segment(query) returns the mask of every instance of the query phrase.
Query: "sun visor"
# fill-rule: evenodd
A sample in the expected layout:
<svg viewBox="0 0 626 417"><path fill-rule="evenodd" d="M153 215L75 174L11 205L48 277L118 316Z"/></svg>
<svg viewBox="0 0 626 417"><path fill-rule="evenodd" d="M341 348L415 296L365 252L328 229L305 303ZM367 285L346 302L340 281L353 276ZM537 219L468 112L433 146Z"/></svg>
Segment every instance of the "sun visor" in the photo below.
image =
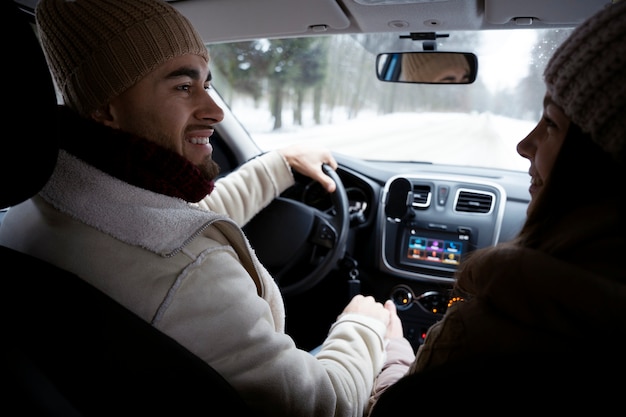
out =
<svg viewBox="0 0 626 417"><path fill-rule="evenodd" d="M350 21L335 0L317 0L313 2L302 0L282 0L282 4L279 8L276 1L271 9L266 7L263 0L242 0L235 2L228 0L212 0L210 1L178 1L170 3L187 17L198 30L203 39L207 42L214 42L236 40L246 40L273 37L286 37L314 32L322 34L328 30L340 30L349 27ZM280 10L280 16L284 21L280 24L280 31L271 23L276 20L276 10ZM246 9L246 13L242 14L241 9Z"/></svg>
<svg viewBox="0 0 626 417"><path fill-rule="evenodd" d="M611 3L611 0L502 0L485 0L485 17L488 22L492 24L507 24L511 22L515 22L521 25L531 25L534 21L538 21L544 24L554 24L556 25L567 24L577 25L602 8L607 4Z"/></svg>

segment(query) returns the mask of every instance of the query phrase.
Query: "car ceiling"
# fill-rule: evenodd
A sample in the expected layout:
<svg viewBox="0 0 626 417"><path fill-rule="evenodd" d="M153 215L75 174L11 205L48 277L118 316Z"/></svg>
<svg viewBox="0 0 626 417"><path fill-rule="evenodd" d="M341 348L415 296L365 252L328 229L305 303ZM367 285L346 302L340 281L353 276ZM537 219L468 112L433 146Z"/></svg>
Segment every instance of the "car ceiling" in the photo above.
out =
<svg viewBox="0 0 626 417"><path fill-rule="evenodd" d="M567 27L576 25L612 0L383 0L173 0L169 2L189 18L207 42L216 42L251 39L339 33L366 33L394 31L401 33L457 30L502 29L524 26L533 27Z"/></svg>
<svg viewBox="0 0 626 417"><path fill-rule="evenodd" d="M399 33L448 31L456 30L501 29L520 27L574 27L612 0L361 0L169 0L169 2L189 18L206 42L216 42L338 33L369 33L394 31ZM27 11L32 12L38 0L15 0Z"/></svg>

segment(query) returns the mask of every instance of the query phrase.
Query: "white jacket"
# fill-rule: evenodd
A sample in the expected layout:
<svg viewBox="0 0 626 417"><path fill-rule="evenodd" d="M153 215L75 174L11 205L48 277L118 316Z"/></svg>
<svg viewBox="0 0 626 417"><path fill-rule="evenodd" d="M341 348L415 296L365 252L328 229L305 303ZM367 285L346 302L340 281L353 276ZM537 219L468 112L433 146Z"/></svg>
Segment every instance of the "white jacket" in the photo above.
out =
<svg viewBox="0 0 626 417"><path fill-rule="evenodd" d="M198 204L192 204L127 184L61 151L55 172L39 195L9 210L0 229L0 243L38 257L77 274L179 342L211 365L231 383L251 406L273 416L361 416L367 404L373 382L384 361L385 326L379 321L359 315L344 315L332 326L320 352L315 356L297 348L291 338L284 333L284 307L278 287L255 256L238 224L243 224L294 182L288 167L278 152L270 152L245 164L236 172L217 182L215 191Z"/></svg>

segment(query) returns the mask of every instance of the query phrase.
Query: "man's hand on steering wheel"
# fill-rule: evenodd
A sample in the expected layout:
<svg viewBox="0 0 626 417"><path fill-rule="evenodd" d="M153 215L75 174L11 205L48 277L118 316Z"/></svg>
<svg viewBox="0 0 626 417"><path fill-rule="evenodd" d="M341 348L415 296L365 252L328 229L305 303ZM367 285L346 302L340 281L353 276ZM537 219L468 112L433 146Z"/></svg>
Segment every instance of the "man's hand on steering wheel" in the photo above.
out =
<svg viewBox="0 0 626 417"><path fill-rule="evenodd" d="M329 150L325 148L302 145L292 145L278 150L278 151L293 170L318 182L330 193L334 192L336 188L336 184L330 176L323 172L322 167L323 163L329 166L334 170L339 166Z"/></svg>
<svg viewBox="0 0 626 417"><path fill-rule="evenodd" d="M243 229L261 261L272 274L285 296L299 294L317 285L332 269L336 268L346 249L349 230L349 205L346 190L336 170L338 165L334 157L325 149L306 146L291 146L278 150L294 171L319 183L329 194L333 210L324 211L308 205L304 202L282 197L278 197L248 223Z"/></svg>

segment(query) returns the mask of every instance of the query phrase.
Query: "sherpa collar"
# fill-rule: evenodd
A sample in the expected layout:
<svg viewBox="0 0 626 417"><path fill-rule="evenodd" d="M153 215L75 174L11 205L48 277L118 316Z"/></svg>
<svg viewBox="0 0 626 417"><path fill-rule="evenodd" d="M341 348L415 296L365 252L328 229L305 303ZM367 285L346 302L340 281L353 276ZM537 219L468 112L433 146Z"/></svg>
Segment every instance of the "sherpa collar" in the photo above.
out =
<svg viewBox="0 0 626 417"><path fill-rule="evenodd" d="M59 210L99 230L127 243L141 247L164 256L171 256L210 225L219 220L233 223L230 219L222 215L196 207L179 198L166 196L134 186L111 176L62 150L59 153L57 164L51 177L40 193L42 197Z"/></svg>

